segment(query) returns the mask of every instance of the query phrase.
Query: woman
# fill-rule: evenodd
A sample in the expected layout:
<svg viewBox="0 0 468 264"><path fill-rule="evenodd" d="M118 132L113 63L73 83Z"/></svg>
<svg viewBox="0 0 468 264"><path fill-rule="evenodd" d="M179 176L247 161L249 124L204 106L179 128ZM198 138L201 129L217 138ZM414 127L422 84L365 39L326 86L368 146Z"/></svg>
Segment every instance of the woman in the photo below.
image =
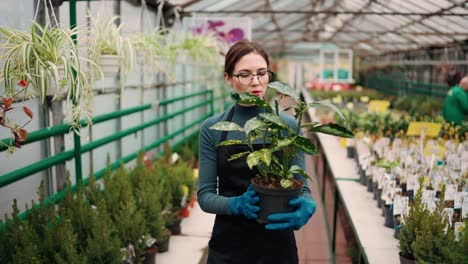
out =
<svg viewBox="0 0 468 264"><path fill-rule="evenodd" d="M200 132L200 166L198 200L201 208L206 212L216 214L216 218L209 246L208 263L218 264L229 263L260 263L291 264L298 263L297 249L293 230L298 229L305 225L316 209L316 205L311 196L309 187L306 180L300 176L296 176L305 183L300 197L289 201L297 209L290 213L273 214L268 217L271 223L264 225L256 222L257 213L260 209L257 204L259 198L250 185L250 179L256 175L255 171L248 168L245 158L228 161L232 154L238 153L248 150L246 145L218 146L219 142L229 139L241 139L244 135L238 131L223 132L209 129L211 126L220 121L232 121L244 127L245 122L263 112L263 108L257 106L235 104L232 108L207 120L202 124ZM235 93L249 92L261 98L264 97L271 74L268 70L269 60L267 53L258 43L244 40L233 45L226 55L224 77ZM301 152L295 158L294 163L304 169L304 156ZM284 115L284 120L292 127L298 127L291 116Z"/></svg>

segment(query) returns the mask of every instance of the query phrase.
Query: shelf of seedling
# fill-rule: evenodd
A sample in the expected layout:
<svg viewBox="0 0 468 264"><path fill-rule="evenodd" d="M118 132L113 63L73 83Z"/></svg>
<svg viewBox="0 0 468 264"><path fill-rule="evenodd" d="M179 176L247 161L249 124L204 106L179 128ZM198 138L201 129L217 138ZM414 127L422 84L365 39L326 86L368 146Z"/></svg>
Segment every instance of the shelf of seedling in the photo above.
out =
<svg viewBox="0 0 468 264"><path fill-rule="evenodd" d="M329 136L316 135L317 145L323 149L324 157L316 158L318 181L322 191L322 200L326 199L327 184L332 185L333 212L327 212L330 224L331 250L335 250L337 226L337 210L342 206L356 238L359 250L359 258L368 263L394 263L417 260L432 263L467 263L468 237L463 231L468 217L468 144L466 137L468 125L464 123L457 125L444 122L440 115L441 100L433 99L423 103L418 99L386 97L374 94L370 96L357 94L352 98L342 98L338 93L331 97L323 99L342 109L348 126L357 135L355 139L346 141ZM314 109L308 114L317 121L326 122L331 119L340 120L340 116L332 116L322 109ZM306 100L315 100L308 91L303 91ZM332 181L327 181L325 176L331 176Z"/></svg>

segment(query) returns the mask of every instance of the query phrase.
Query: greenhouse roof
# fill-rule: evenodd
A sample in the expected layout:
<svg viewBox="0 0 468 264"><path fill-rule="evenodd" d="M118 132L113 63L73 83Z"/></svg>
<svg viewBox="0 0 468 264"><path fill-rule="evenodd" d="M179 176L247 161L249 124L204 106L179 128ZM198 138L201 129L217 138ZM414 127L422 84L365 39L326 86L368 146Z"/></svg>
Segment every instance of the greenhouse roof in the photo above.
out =
<svg viewBox="0 0 468 264"><path fill-rule="evenodd" d="M316 49L318 45L333 44L341 48L349 48L354 50L355 54L363 56L370 55L375 55L419 49L427 47L442 47L468 41L468 1L462 0L310 0L270 0L262 1L240 0L194 0L190 1L174 0L170 4L180 5L183 14L195 17L250 17L252 27L252 39L261 42L271 53L303 53L311 49Z"/></svg>

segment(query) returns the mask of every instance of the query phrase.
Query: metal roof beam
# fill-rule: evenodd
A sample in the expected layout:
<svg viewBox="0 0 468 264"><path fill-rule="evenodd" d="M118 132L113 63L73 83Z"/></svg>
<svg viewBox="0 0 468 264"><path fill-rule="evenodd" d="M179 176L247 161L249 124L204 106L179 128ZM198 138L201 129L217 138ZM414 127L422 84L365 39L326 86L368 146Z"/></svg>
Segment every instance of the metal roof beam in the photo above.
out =
<svg viewBox="0 0 468 264"><path fill-rule="evenodd" d="M213 11L197 10L182 11L182 13L210 14L272 14L270 13L279 14L301 14L316 15L320 14L337 15L341 14L362 15L373 15L392 16L396 15L407 16L422 16L427 17L435 15L440 16L445 16L464 17L468 16L468 12L466 13L450 13L438 11L439 12L388 12L366 11L348 11L344 10L340 11L336 10L219 10Z"/></svg>

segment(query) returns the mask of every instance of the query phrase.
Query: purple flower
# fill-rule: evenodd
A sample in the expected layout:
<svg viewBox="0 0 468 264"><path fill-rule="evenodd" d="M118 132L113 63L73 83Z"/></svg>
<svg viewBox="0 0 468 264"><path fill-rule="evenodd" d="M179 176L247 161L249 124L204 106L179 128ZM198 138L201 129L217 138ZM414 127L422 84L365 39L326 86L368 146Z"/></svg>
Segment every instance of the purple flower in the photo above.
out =
<svg viewBox="0 0 468 264"><path fill-rule="evenodd" d="M241 40L244 39L244 31L240 28L233 28L226 34L222 37L227 41L233 43Z"/></svg>
<svg viewBox="0 0 468 264"><path fill-rule="evenodd" d="M208 25L208 30L215 30L216 32L216 28L224 25L225 24L224 21L215 21L209 20L207 21Z"/></svg>

